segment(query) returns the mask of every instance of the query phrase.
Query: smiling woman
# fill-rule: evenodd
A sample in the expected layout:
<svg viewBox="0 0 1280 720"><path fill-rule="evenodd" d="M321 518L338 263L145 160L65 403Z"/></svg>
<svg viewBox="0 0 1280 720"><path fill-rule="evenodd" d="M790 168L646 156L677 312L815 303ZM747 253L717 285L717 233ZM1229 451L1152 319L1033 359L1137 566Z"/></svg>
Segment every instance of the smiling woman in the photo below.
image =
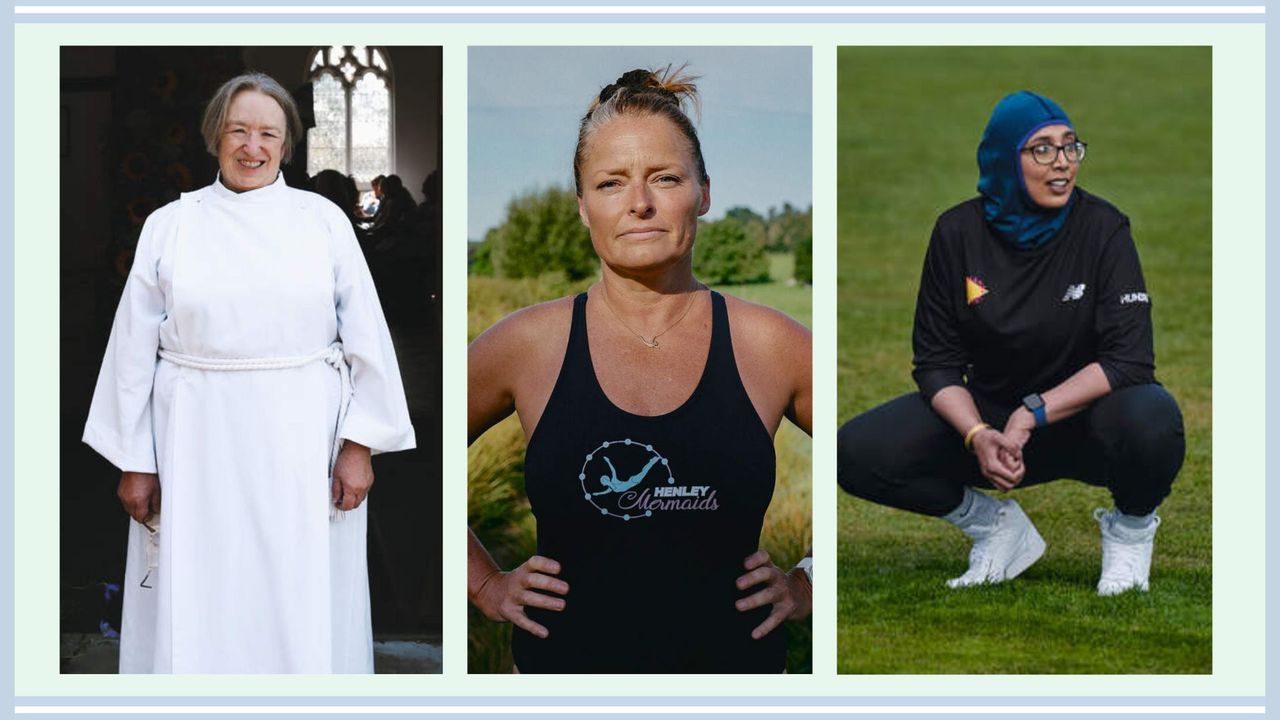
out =
<svg viewBox="0 0 1280 720"><path fill-rule="evenodd" d="M469 350L468 429L473 441L500 420L516 412L526 439L525 486L537 523L537 554L507 573L500 570L474 533L469 535L469 598L490 620L514 623L512 650L518 672L696 673L782 672L785 659L781 622L809 614L811 588L806 569L780 570L758 546L776 472L773 439L784 416L808 433L811 419L811 363L809 330L775 310L711 291L693 275L692 260L699 218L710 209L711 187L697 135L683 105L697 99L692 80L669 68L661 72L633 70L599 91L580 123L574 166L579 212L600 262L601 278L584 293L519 310L478 336ZM644 631L627 631L623 615ZM677 608L682 622L667 621Z"/></svg>
<svg viewBox="0 0 1280 720"><path fill-rule="evenodd" d="M395 355L372 281L345 213L319 196L288 187L279 172L302 128L293 101L280 85L265 75L249 74L225 82L210 102L202 124L207 148L220 162L217 181L151 213L143 228L100 371L83 440L122 471L117 495L131 517L120 650L120 672L229 673L373 672L373 658L365 547L367 495L373 480L370 453L413 448L414 440Z"/></svg>
<svg viewBox="0 0 1280 720"><path fill-rule="evenodd" d="M258 91L245 91L236 95L231 103L222 131L218 149L218 161L223 182L230 188L241 192L261 187L274 180L280 164L285 143L284 112L272 98Z"/></svg>
<svg viewBox="0 0 1280 720"><path fill-rule="evenodd" d="M1067 205L1072 196L1080 162L1083 158L1085 145L1077 140L1074 130L1067 125L1057 124L1041 128L1022 150L1021 171L1028 195L1034 204L1043 208L1060 208Z"/></svg>
<svg viewBox="0 0 1280 720"><path fill-rule="evenodd" d="M1109 203L1075 186L1085 149L1064 109L1043 95L1021 90L996 104L978 147L979 195L939 216L926 253L916 307L913 341L917 393L906 394L854 417L840 429L838 482L847 491L866 500L945 519L974 541L967 571L947 582L952 589L1011 581L1040 559L1046 544L1016 500L993 498L975 487L1006 491L1069 477L1109 489L1115 507L1095 510L1101 537L1101 569L1095 590L1100 596L1147 590L1160 505L1169 494L1185 455L1182 416L1174 398L1156 382L1150 302L1127 217Z"/></svg>
<svg viewBox="0 0 1280 720"><path fill-rule="evenodd" d="M208 151L218 159L221 182L233 191L242 192L262 187L276 181L280 164L289 162L292 158L294 145L302 135L302 123L295 103L290 95L272 79L263 75L246 75L254 80L232 94L221 90L208 105L202 124L202 131Z"/></svg>

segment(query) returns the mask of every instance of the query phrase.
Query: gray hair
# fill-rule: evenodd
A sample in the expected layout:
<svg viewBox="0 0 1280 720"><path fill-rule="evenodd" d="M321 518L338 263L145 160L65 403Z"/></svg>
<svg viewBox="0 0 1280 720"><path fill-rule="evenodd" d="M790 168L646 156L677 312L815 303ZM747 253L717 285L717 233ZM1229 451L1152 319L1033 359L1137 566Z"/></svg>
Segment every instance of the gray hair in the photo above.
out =
<svg viewBox="0 0 1280 720"><path fill-rule="evenodd" d="M262 73L252 72L234 77L223 84L209 101L202 120L201 129L208 152L217 157L218 146L232 99L240 92L250 90L261 92L275 100L284 113L286 125L281 161L288 163L292 157L293 148L304 132L297 105L288 91L274 79Z"/></svg>

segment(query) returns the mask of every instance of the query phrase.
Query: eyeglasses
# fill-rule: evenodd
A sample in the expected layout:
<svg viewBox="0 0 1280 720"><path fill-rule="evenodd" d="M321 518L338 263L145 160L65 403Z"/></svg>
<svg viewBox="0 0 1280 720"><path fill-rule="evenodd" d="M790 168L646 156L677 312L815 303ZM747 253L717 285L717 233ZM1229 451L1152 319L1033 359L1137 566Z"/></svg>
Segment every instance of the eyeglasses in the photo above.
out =
<svg viewBox="0 0 1280 720"><path fill-rule="evenodd" d="M1055 163L1060 151L1064 154L1068 162L1075 164L1080 162L1084 159L1087 148L1087 143L1076 141L1060 145L1055 145L1048 143L1040 143L1023 148L1023 152L1029 152L1036 163L1042 165L1049 165Z"/></svg>

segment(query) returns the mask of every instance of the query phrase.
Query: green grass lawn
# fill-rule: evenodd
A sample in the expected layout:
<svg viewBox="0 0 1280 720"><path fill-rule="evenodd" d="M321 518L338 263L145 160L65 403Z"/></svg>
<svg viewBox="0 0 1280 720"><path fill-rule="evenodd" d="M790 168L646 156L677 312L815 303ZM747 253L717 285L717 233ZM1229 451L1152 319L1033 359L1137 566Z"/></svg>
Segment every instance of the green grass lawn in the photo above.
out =
<svg viewBox="0 0 1280 720"><path fill-rule="evenodd" d="M795 285L792 279L795 258L790 254L777 253L769 255L771 282L742 285L715 286L716 290L781 311L808 327L812 327L812 312L811 293L808 288Z"/></svg>
<svg viewBox="0 0 1280 720"><path fill-rule="evenodd" d="M514 416L496 425L470 447L468 459L468 523L504 569L510 569L533 554L536 546L534 521L523 487L524 437ZM812 471L811 441L808 436L784 420L775 438L777 477L774 495L765 519L761 543L780 567L791 568L811 545ZM567 283L551 275L540 279L516 280L470 277L468 287L469 339L505 315L521 307L585 290L593 280ZM810 288L788 283L792 265L790 256L771 256L772 282L741 286L719 286L715 289L778 309L809 325L812 312ZM468 673L511 673L510 625L490 622L473 607L469 609L468 642ZM788 673L806 673L812 670L811 620L786 623Z"/></svg>
<svg viewBox="0 0 1280 720"><path fill-rule="evenodd" d="M915 388L910 377L912 316L923 256L933 222L941 211L976 194L976 145L993 105L1005 94L1022 88L1041 92L1062 104L1089 149L1078 183L1128 213L1153 302L1158 378L1180 402L1186 423L1188 458L1161 513L1164 523L1157 537L1150 593L1103 599L1094 595L1101 550L1091 509L1111 505L1107 492L1067 480L1014 493L1049 543L1045 557L1019 578L1003 586L950 592L942 583L966 567L968 541L943 522L879 507L841 493L838 499L838 671L846 673L1208 673L1212 671L1211 472L1211 54L1209 48L1037 48L841 48L839 52L838 211L838 408L842 420Z"/></svg>

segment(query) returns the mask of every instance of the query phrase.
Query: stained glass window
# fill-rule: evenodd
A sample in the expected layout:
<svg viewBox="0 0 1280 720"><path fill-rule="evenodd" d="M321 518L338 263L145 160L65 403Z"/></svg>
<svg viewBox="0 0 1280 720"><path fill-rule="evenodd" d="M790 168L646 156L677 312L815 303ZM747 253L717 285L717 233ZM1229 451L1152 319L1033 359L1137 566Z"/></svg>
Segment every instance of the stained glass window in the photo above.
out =
<svg viewBox="0 0 1280 720"><path fill-rule="evenodd" d="M313 176L321 169L337 169L345 172L347 166L346 93L340 78L329 71L322 71L312 80L316 126L308 131L307 155L308 159L308 173Z"/></svg>
<svg viewBox="0 0 1280 720"><path fill-rule="evenodd" d="M313 91L316 126L308 131L308 174L313 175L324 169L334 169L353 176L358 182L367 183L377 176L392 173L391 72L380 49L364 46L333 46L314 50L309 71Z"/></svg>

